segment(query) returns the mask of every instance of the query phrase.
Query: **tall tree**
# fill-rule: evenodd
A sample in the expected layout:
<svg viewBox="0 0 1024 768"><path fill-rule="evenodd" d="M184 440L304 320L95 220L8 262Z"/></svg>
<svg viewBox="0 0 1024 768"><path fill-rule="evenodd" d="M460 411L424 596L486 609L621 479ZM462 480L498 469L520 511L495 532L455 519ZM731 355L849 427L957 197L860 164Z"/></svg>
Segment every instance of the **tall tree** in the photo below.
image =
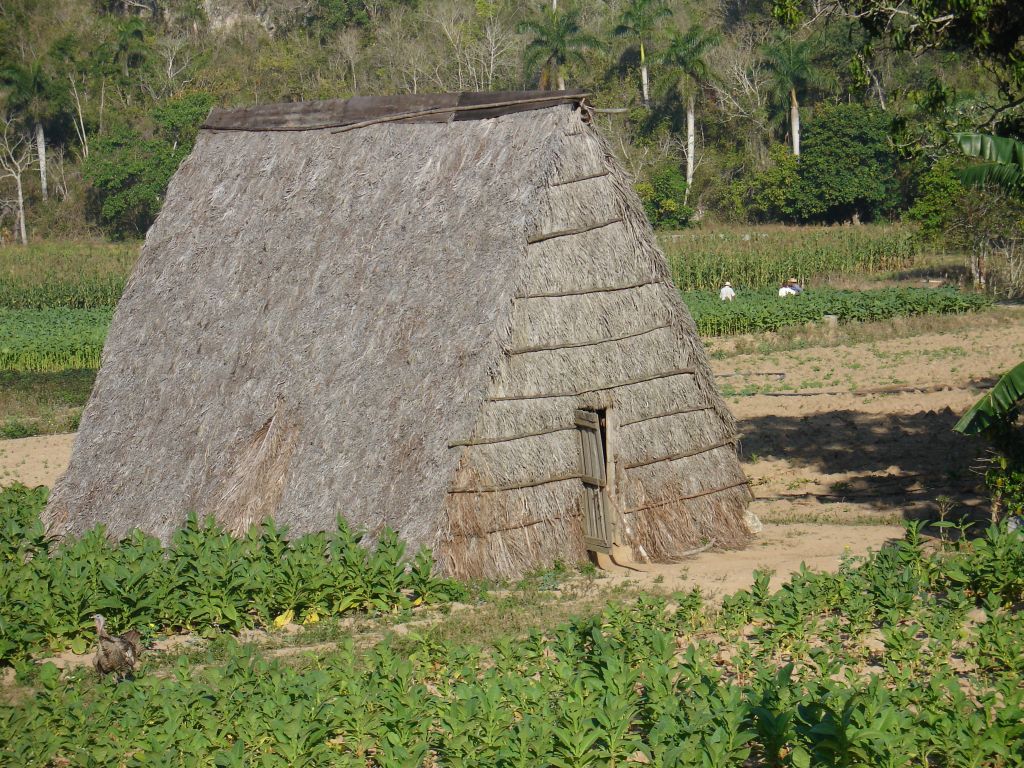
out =
<svg viewBox="0 0 1024 768"><path fill-rule="evenodd" d="M18 219L17 223L20 241L23 245L27 243L23 186L22 180L23 174L31 167L31 142L25 140L15 127L14 120L5 115L0 115L0 179L9 178L15 183L15 200Z"/></svg>
<svg viewBox="0 0 1024 768"><path fill-rule="evenodd" d="M525 20L518 26L521 33L532 33L533 37L524 50L524 66L530 71L540 70L540 88L551 91L553 85L557 85L557 90L565 90L564 67L572 61L584 63L586 51L602 49L603 43L595 37L583 32L579 20L579 11L573 7L562 11L546 9L533 18Z"/></svg>
<svg viewBox="0 0 1024 768"><path fill-rule="evenodd" d="M769 71L771 80L770 84L776 98L780 101L789 100L790 131L793 155L800 156L800 133L799 94L809 87L819 83L821 79L812 57L813 44L812 39L798 41L790 37L786 37L766 46L764 50L765 62Z"/></svg>
<svg viewBox="0 0 1024 768"><path fill-rule="evenodd" d="M0 76L7 91L7 101L12 110L23 117L34 133L40 174L41 192L44 201L48 196L46 153L46 138L44 124L51 116L52 109L51 90L51 83L41 61L37 60L24 65L14 64L5 68Z"/></svg>
<svg viewBox="0 0 1024 768"><path fill-rule="evenodd" d="M620 17L618 26L614 30L616 35L633 38L637 41L639 49L643 106L649 106L649 78L645 42L651 40L661 20L672 16L672 11L665 0L629 0Z"/></svg>
<svg viewBox="0 0 1024 768"><path fill-rule="evenodd" d="M696 96L710 77L710 70L705 55L720 42L721 36L719 32L705 29L699 25L694 25L684 33L674 35L663 58L667 65L678 68L680 72L679 90L686 104L687 143L686 158L686 200L688 198L693 178L695 159L695 110Z"/></svg>

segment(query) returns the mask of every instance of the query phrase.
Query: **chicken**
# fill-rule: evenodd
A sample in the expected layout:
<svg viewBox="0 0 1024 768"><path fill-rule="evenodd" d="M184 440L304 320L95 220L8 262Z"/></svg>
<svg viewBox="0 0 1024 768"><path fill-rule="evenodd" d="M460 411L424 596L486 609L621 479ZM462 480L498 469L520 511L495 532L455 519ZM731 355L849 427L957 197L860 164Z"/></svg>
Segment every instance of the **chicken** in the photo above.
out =
<svg viewBox="0 0 1024 768"><path fill-rule="evenodd" d="M100 676L113 673L119 681L131 675L141 651L141 636L136 630L130 630L118 636L110 636L105 627L105 618L99 614L95 614L93 618L95 622L98 639L98 647L94 661L94 665Z"/></svg>

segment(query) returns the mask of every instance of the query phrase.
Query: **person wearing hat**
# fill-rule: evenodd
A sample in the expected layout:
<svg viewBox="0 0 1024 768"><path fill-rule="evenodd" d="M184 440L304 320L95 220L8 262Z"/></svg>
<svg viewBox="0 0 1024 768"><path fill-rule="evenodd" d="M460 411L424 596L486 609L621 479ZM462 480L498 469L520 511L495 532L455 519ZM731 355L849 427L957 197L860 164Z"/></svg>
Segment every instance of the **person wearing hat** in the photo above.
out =
<svg viewBox="0 0 1024 768"><path fill-rule="evenodd" d="M720 300L725 301L731 301L735 299L736 294L730 282L726 281L720 290Z"/></svg>
<svg viewBox="0 0 1024 768"><path fill-rule="evenodd" d="M778 291L778 296L781 297L795 296L800 294L802 290L795 278L791 278L787 281L783 282Z"/></svg>

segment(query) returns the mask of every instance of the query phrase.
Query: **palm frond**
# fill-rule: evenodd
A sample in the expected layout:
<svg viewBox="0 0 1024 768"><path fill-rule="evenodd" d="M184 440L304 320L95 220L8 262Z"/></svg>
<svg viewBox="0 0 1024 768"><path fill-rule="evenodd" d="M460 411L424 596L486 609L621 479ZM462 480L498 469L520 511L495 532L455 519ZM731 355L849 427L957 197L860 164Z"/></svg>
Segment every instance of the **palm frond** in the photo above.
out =
<svg viewBox="0 0 1024 768"><path fill-rule="evenodd" d="M962 182L972 186L995 185L1010 190L1018 190L1024 182L1024 143L1013 139L977 133L956 133L955 138L962 151L969 156L978 158L984 162L969 167L959 172L959 176Z"/></svg>
<svg viewBox="0 0 1024 768"><path fill-rule="evenodd" d="M1021 166L1003 163L981 163L960 170L957 174L962 183L968 186L982 186L993 185L1011 189L1019 186L1024 178L1024 171Z"/></svg>
<svg viewBox="0 0 1024 768"><path fill-rule="evenodd" d="M985 433L999 424L1004 424L1013 417L1024 403L1024 362L1023 361L1001 377L992 389L974 404L953 427L955 431L969 435Z"/></svg>
<svg viewBox="0 0 1024 768"><path fill-rule="evenodd" d="M989 162L995 163L1014 164L1024 169L1024 143L1013 139L978 133L956 133L955 137L961 149L965 154Z"/></svg>

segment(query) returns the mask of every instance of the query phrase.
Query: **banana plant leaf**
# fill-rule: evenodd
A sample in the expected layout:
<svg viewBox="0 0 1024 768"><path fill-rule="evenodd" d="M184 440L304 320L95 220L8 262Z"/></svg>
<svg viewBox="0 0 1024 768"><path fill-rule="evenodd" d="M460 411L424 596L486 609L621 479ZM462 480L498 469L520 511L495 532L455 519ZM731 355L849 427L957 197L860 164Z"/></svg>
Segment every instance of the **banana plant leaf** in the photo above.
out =
<svg viewBox="0 0 1024 768"><path fill-rule="evenodd" d="M954 427L955 431L970 435L984 433L994 426L1007 423L1024 403L1024 362L1021 362L1000 378L990 391L983 396L967 411Z"/></svg>
<svg viewBox="0 0 1024 768"><path fill-rule="evenodd" d="M1024 142L1007 138L975 133L956 133L955 137L962 151L967 155L978 158L985 162L967 168L960 172L960 178L965 184L974 185L993 184L1010 189L1018 187L1024 179Z"/></svg>

